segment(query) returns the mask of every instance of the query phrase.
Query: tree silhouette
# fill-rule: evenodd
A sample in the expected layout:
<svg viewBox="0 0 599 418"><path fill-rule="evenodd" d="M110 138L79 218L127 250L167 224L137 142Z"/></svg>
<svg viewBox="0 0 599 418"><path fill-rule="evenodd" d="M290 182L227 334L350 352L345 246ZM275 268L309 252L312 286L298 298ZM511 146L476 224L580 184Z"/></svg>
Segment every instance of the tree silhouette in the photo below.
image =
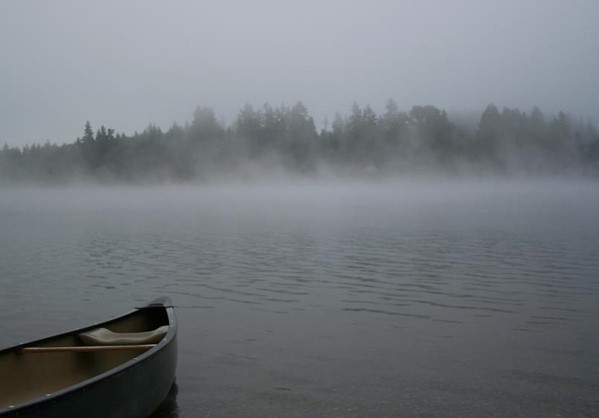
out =
<svg viewBox="0 0 599 418"><path fill-rule="evenodd" d="M276 166L297 175L308 175L324 168L343 174L359 175L384 174L402 174L410 171L425 172L459 173L462 168L469 173L497 173L573 174L599 175L599 134L593 124L574 119L562 112L552 116L545 116L540 109L534 108L528 113L508 108L499 109L491 103L482 112L477 126L466 130L456 127L444 110L431 106L415 106L407 113L400 110L391 98L385 105L383 114L379 115L369 106L362 107L354 102L349 115L336 114L330 126L326 125L318 132L306 106L300 101L290 107L283 105L274 108L266 103L260 110L246 104L230 126L220 123L211 107L197 107L190 123L173 126L164 133L159 126L150 124L141 132L128 136L102 126L94 133L90 121L85 122L82 136L70 144L58 145L48 143L13 147L5 145L0 149L0 182L63 183L84 178L102 182L122 181L138 183L170 180L187 181L247 175L246 167L261 165Z"/></svg>

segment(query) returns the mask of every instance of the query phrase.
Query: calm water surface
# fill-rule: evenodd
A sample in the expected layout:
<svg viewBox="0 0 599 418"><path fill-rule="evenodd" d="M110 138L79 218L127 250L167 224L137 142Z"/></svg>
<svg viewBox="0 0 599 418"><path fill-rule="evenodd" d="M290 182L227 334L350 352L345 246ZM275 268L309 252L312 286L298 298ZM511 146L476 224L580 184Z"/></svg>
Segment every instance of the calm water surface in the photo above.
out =
<svg viewBox="0 0 599 418"><path fill-rule="evenodd" d="M178 309L180 347L177 386L155 417L307 416L599 416L599 186L588 183L424 182L387 184L128 188L12 189L0 189L0 347L114 316L160 295L169 295Z"/></svg>

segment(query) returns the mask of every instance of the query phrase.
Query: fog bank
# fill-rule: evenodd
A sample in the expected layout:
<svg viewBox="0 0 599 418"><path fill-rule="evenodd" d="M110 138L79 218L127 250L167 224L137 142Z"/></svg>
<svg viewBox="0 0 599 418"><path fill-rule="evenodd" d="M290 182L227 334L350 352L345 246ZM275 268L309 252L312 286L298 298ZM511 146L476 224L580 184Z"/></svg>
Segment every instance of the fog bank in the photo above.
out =
<svg viewBox="0 0 599 418"><path fill-rule="evenodd" d="M72 143L63 145L47 144L12 148L5 145L0 152L0 182L7 184L70 184L84 182L103 184L143 184L248 181L266 181L283 177L296 180L337 178L364 179L427 177L480 177L493 176L516 177L591 177L599 174L599 134L594 125L561 112L556 115L546 115L538 108L524 111L487 105L477 123L453 122L445 111L434 106L414 106L408 111L400 110L394 100L387 100L384 113L378 114L369 106L354 104L349 115L337 115L319 131L306 106L299 102L291 106L282 105L274 108L267 104L260 108L247 105L241 109L236 120L229 125L219 121L211 107L200 107L195 110L192 121L183 125L175 124L166 131L151 123L143 132L128 136L102 126L95 131L90 122L86 122L81 136Z"/></svg>

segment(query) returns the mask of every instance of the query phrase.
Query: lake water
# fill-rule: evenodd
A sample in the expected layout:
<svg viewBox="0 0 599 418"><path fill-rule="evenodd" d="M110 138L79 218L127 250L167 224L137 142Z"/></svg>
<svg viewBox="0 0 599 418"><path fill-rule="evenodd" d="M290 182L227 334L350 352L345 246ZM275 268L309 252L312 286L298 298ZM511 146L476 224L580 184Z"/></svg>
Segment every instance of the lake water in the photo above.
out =
<svg viewBox="0 0 599 418"><path fill-rule="evenodd" d="M105 319L162 295L171 296L180 322L177 388L155 417L306 416L360 417L365 416L599 416L599 185L586 182L426 181L347 184L240 185L133 188L0 189L0 347Z"/></svg>

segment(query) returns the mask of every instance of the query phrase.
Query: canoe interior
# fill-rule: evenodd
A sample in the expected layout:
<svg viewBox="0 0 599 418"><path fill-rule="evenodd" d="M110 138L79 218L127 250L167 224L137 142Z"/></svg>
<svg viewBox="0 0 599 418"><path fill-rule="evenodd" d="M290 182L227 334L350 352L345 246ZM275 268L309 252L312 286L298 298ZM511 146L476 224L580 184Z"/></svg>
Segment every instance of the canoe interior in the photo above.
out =
<svg viewBox="0 0 599 418"><path fill-rule="evenodd" d="M108 371L140 355L140 352L131 351L75 352L47 353L20 353L19 349L25 346L0 351L0 409L15 405L53 393L79 383ZM164 325L169 325L169 318L164 308L144 308L119 318L71 333L49 338L26 344L29 347L48 347L83 346L82 341L77 337L78 333L98 327L107 328L114 332L139 332L150 331Z"/></svg>

